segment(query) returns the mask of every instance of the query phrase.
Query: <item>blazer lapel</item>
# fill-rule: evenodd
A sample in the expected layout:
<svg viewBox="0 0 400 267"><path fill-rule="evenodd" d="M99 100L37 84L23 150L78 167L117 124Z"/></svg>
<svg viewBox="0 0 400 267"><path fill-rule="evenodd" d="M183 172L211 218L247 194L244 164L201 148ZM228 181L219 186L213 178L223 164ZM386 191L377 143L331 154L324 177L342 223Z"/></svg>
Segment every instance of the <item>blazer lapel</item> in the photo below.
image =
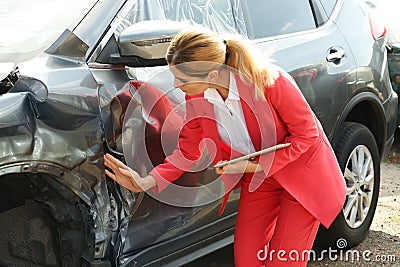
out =
<svg viewBox="0 0 400 267"><path fill-rule="evenodd" d="M251 139L256 150L263 149L272 146L276 144L276 128L275 121L273 113L273 108L268 101L260 97L256 98L254 91L254 84L247 85L242 81L238 75L235 75L238 90L241 100L242 107L247 126Z"/></svg>
<svg viewBox="0 0 400 267"><path fill-rule="evenodd" d="M247 85L242 81L238 75L235 75L236 82L243 112L246 123L247 128L252 142L256 150L261 150L261 138L259 118L255 112L255 99L253 99L251 92L255 91L254 90L254 85Z"/></svg>

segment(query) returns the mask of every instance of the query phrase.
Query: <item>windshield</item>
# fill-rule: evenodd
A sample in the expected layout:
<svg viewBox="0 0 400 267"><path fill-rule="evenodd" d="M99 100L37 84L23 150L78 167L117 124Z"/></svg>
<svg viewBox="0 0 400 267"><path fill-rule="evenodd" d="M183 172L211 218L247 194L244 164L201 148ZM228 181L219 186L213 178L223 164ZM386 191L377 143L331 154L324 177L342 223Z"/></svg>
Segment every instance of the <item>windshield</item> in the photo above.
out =
<svg viewBox="0 0 400 267"><path fill-rule="evenodd" d="M62 32L67 28L71 30L75 27L97 0L2 0L0 7L0 62L11 62L18 63L32 58L46 49L51 43L55 41Z"/></svg>

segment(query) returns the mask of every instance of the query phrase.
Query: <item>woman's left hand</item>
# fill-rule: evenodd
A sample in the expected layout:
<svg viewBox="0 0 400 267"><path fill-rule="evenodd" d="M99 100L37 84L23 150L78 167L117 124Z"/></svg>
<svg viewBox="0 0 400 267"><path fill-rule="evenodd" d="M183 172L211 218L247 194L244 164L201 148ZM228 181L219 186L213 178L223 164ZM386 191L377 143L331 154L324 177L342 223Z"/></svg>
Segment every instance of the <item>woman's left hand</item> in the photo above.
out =
<svg viewBox="0 0 400 267"><path fill-rule="evenodd" d="M262 171L262 167L255 161L245 160L235 163L226 165L222 167L218 168L215 169L217 174L220 175L224 174L251 173Z"/></svg>
<svg viewBox="0 0 400 267"><path fill-rule="evenodd" d="M134 192L140 192L145 191L157 185L154 177L148 175L143 178L135 171L131 169L126 165L122 162L111 155L107 153L104 157L105 166L111 169L111 171L105 169L106 174L115 181L122 186Z"/></svg>

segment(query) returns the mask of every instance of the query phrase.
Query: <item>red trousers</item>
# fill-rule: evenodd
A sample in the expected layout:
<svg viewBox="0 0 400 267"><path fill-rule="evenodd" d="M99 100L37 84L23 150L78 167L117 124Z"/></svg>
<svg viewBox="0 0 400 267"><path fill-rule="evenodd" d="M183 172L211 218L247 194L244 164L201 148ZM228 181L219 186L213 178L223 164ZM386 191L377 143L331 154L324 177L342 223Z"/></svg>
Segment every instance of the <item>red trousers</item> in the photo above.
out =
<svg viewBox="0 0 400 267"><path fill-rule="evenodd" d="M288 193L283 189L277 181L272 178L267 178L259 188L253 192L248 192L249 182L243 181L234 238L234 259L236 267L287 266L307 266L308 254L312 247L320 223L307 211Z"/></svg>

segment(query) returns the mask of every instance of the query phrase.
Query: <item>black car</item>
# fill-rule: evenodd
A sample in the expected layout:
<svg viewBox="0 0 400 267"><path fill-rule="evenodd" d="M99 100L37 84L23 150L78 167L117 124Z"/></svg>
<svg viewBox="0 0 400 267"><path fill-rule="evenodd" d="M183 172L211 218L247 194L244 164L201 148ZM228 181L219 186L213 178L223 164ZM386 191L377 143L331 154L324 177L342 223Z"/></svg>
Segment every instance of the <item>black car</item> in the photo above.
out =
<svg viewBox="0 0 400 267"><path fill-rule="evenodd" d="M175 145L173 141L161 142L175 135L174 127L164 128L167 116L175 116L176 130L185 113L184 94L172 86L172 76L165 65L164 54L169 42L176 32L187 24L199 24L223 34L231 33L244 35L260 51L293 76L322 124L340 163L347 188L347 198L343 208L330 229L320 229L316 242L318 247L336 246L336 241L346 239L348 248L357 244L365 238L374 215L379 192L381 160L392 144L398 111L398 100L390 82L387 64L386 37L384 28L370 16L362 0L155 0L115 0L69 1L8 1L1 6L0 17L5 18L1 23L0 62L0 200L1 266L178 266L232 243L240 188L231 194L223 216L217 217L221 199L211 199L206 189L187 196L178 195L167 199L147 193L131 193L105 176L103 154L110 153L128 163L143 176L163 160ZM212 169L183 175L175 184L180 186L195 187L209 184L217 176ZM158 98L157 104L149 108L147 104Z"/></svg>

